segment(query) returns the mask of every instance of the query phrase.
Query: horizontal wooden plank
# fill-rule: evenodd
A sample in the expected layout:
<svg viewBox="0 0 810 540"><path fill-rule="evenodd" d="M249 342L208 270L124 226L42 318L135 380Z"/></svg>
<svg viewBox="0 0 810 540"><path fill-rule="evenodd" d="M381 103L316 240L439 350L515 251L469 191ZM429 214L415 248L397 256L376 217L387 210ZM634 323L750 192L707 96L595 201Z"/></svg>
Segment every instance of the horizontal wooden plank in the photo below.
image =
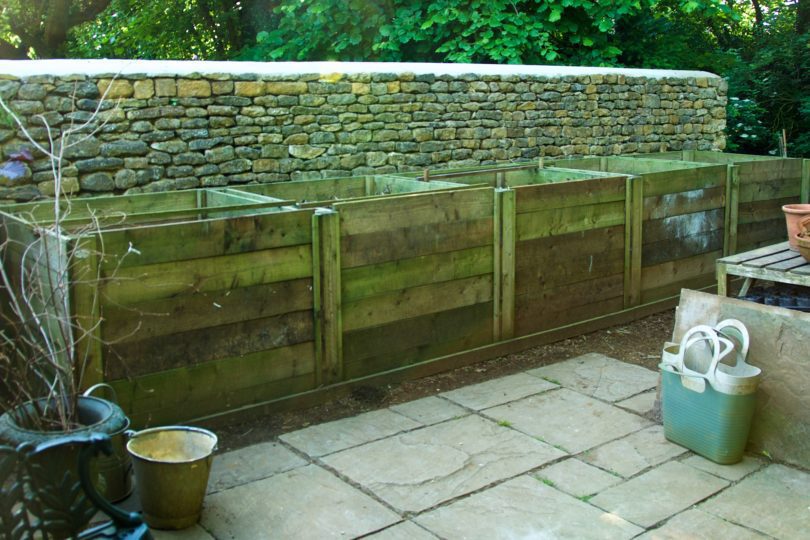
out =
<svg viewBox="0 0 810 540"><path fill-rule="evenodd" d="M779 178L767 183L750 183L741 185L739 198L740 203L776 199L792 198L798 201L800 197L801 186L800 182L793 179Z"/></svg>
<svg viewBox="0 0 810 540"><path fill-rule="evenodd" d="M437 192L428 192L396 196L368 201L348 202L335 205L341 216L341 236L350 235L418 226L454 223L491 217L493 213L494 199L492 190L488 188L476 188Z"/></svg>
<svg viewBox="0 0 810 540"><path fill-rule="evenodd" d="M724 190L728 168L724 164L715 166L704 166L679 170L647 174L643 175L643 188L645 197L656 197L667 194L700 190L720 187Z"/></svg>
<svg viewBox="0 0 810 540"><path fill-rule="evenodd" d="M516 295L528 294L540 290L621 273L624 271L625 256L623 244L624 238L623 229L606 229L611 234L603 234L590 239L590 235L579 239L573 238L569 239L563 238L557 245L542 249L540 245L533 245L534 249L528 250L520 242L517 246L516 257ZM601 238L604 242L598 243Z"/></svg>
<svg viewBox="0 0 810 540"><path fill-rule="evenodd" d="M312 253L310 245L299 245L239 254L130 267L119 269L110 280L102 282L100 289L106 302L126 305L195 292L210 292L308 277L312 276Z"/></svg>
<svg viewBox="0 0 810 540"><path fill-rule="evenodd" d="M624 274L620 273L588 280L564 284L559 286L546 288L534 293L518 295L515 300L516 304L516 313L521 316L528 316L532 314L539 316L546 312L556 312L623 295Z"/></svg>
<svg viewBox="0 0 810 540"><path fill-rule="evenodd" d="M449 252L485 246L493 246L493 216L483 218L444 224L414 225L402 228L341 237L341 264L344 269L412 258L436 253Z"/></svg>
<svg viewBox="0 0 810 540"><path fill-rule="evenodd" d="M679 283L700 276L715 276L715 261L722 256L722 250L718 250L690 257L643 268L641 281L642 291L649 290L675 283Z"/></svg>
<svg viewBox="0 0 810 540"><path fill-rule="evenodd" d="M696 234L682 237L675 237L651 243L644 243L642 250L642 267L649 267L670 261L674 261L687 258L704 253L722 250L724 241L724 229L716 229Z"/></svg>
<svg viewBox="0 0 810 540"><path fill-rule="evenodd" d="M452 354L482 346L492 343L492 326L486 327L480 322L478 328L457 339L442 341L408 349L388 353L382 352L378 355L367 358L361 361L346 360L344 369L348 378L352 379L397 369L409 365Z"/></svg>
<svg viewBox="0 0 810 540"><path fill-rule="evenodd" d="M167 336L147 337L122 343L112 343L104 346L105 378L113 379L143 375L183 366L194 365L218 359L250 354L265 350L284 347L313 340L313 314L308 310L201 329L172 334Z"/></svg>
<svg viewBox="0 0 810 540"><path fill-rule="evenodd" d="M462 250L427 255L366 266L344 269L341 276L342 301L347 302L399 290L410 287L493 273L493 246L485 246Z"/></svg>
<svg viewBox="0 0 810 540"><path fill-rule="evenodd" d="M785 241L787 238L787 234L785 226L785 220L782 216L782 218L754 223L742 224L738 226L738 252L745 251L763 246Z"/></svg>
<svg viewBox="0 0 810 540"><path fill-rule="evenodd" d="M722 208L706 211L679 215L661 219L646 221L642 225L642 244L648 244L686 237L723 229L724 225L724 211Z"/></svg>
<svg viewBox="0 0 810 540"><path fill-rule="evenodd" d="M515 333L518 337L525 336L586 321L591 319L608 315L620 311L624 301L622 297L603 300L576 307L568 308L561 311L550 311L536 317L530 315L517 317L515 323Z"/></svg>
<svg viewBox="0 0 810 540"><path fill-rule="evenodd" d="M770 183L783 179L800 185L801 179L801 159L785 158L774 158L769 160L753 161L742 163L737 163L740 171L740 179L741 185L756 183Z"/></svg>
<svg viewBox="0 0 810 540"><path fill-rule="evenodd" d="M713 275L705 274L703 275L682 279L675 282L669 283L642 291L641 299L642 303L653 303L680 294L681 289L686 289L699 290L716 286L716 277Z"/></svg>
<svg viewBox="0 0 810 540"><path fill-rule="evenodd" d="M516 219L517 235L517 240L521 241L544 237L597 229L625 224L625 204L623 200L614 202L541 211L524 214L518 214Z"/></svg>
<svg viewBox="0 0 810 540"><path fill-rule="evenodd" d="M758 257L747 260L741 263L744 266L754 268L761 268L768 267L774 264L790 259L792 259L797 256L796 252L785 250Z"/></svg>
<svg viewBox="0 0 810 540"><path fill-rule="evenodd" d="M772 255L776 253L781 253L788 249L788 242L786 241L779 244L766 246L755 250L748 251L734 255L727 256L720 259L720 262L727 264L739 264L751 260L759 259L759 258Z"/></svg>
<svg viewBox="0 0 810 540"><path fill-rule="evenodd" d="M468 335L487 332L491 342L492 337L492 327L493 307L491 301L469 306L442 311L408 319L399 320L378 326L345 332L343 337L344 351L344 363L360 364L367 359L426 348L447 341L456 341Z"/></svg>
<svg viewBox="0 0 810 540"><path fill-rule="evenodd" d="M749 202L750 203L740 204L738 209L739 215L738 224L745 224L784 219L783 205L790 204L795 202L795 198L789 196L788 198Z"/></svg>
<svg viewBox="0 0 810 540"><path fill-rule="evenodd" d="M343 327L345 331L369 327L455 308L491 301L493 297L493 279L491 274L458 280L414 287L352 302L343 302Z"/></svg>
<svg viewBox="0 0 810 540"><path fill-rule="evenodd" d="M291 346L265 350L250 354L219 359L194 365L174 368L129 379L112 380L111 384L117 387L119 401L127 410L137 405L142 410L157 410L164 407L178 406L187 401L213 400L215 396L222 395L268 382L281 381L302 375L314 374L314 348L312 342L302 342Z"/></svg>
<svg viewBox="0 0 810 540"><path fill-rule="evenodd" d="M101 307L103 322L101 328L103 340L108 343L129 341L178 333L278 315L290 312L312 309L313 303L312 278L302 279L201 293L194 293L127 305L104 303Z"/></svg>
<svg viewBox="0 0 810 540"><path fill-rule="evenodd" d="M101 266L109 276L117 268L203 258L242 253L278 247L301 245L311 243L311 210L303 210L265 214L257 214L233 218L125 229L105 232L103 236L104 259ZM130 244L137 252L130 252Z"/></svg>
<svg viewBox="0 0 810 540"><path fill-rule="evenodd" d="M549 184L521 186L515 188L516 194L516 212L520 214L538 211L546 211L559 208L586 206L625 200L626 181L624 177L608 177Z"/></svg>
<svg viewBox="0 0 810 540"><path fill-rule="evenodd" d="M298 202L338 200L369 195L366 190L366 177L352 177L351 178L329 179L319 179L299 181L289 181L266 184L239 186L240 190L282 199L292 199Z"/></svg>
<svg viewBox="0 0 810 540"><path fill-rule="evenodd" d="M667 194L644 198L643 219L648 220L660 219L683 214L699 212L725 207L725 190L721 187L710 188Z"/></svg>

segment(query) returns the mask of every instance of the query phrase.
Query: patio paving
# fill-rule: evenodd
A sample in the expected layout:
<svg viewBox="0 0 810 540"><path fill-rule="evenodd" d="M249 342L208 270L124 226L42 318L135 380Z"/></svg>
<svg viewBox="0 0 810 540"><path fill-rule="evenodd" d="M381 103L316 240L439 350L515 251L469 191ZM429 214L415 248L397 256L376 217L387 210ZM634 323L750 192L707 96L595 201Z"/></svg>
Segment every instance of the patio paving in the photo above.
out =
<svg viewBox="0 0 810 540"><path fill-rule="evenodd" d="M717 538L806 538L810 525L810 474L748 455L741 463L722 467L665 440L661 426L643 416L653 404L657 373L600 355L589 354L572 360L286 434L276 440L216 456L201 522L182 532L155 531L155 538L193 540L271 538L363 538L382 540L537 538L642 538L646 539Z"/></svg>

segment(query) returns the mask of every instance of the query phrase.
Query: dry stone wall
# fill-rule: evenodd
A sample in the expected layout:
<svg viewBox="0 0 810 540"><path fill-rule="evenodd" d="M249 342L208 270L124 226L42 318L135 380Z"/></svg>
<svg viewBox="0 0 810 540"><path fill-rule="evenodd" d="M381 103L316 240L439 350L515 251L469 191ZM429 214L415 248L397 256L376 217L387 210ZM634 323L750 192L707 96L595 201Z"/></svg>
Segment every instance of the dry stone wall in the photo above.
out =
<svg viewBox="0 0 810 540"><path fill-rule="evenodd" d="M48 141L42 118L56 131L90 121L84 135L73 137L74 144L65 150L63 188L77 194L131 193L295 179L348 176L438 167L455 167L569 155L595 155L687 149L723 149L727 84L719 77L703 72L519 66L335 63L257 63L118 61L0 61L0 94L41 144ZM23 178L15 180L0 175L0 200L27 200L54 193L54 183L49 164L42 156L24 167ZM6 158L23 147L30 148L7 115L0 112L0 145Z"/></svg>

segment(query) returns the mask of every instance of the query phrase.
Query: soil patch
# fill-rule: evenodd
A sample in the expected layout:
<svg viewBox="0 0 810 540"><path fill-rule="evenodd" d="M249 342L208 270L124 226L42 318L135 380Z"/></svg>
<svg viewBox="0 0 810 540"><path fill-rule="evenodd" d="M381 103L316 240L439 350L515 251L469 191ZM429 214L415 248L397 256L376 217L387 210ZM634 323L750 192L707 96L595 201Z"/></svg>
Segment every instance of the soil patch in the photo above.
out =
<svg viewBox="0 0 810 540"><path fill-rule="evenodd" d="M657 370L662 346L671 336L674 325L674 308L627 324L617 326L485 361L432 376L383 387L361 387L354 390L350 396L333 400L311 408L288 412L276 413L242 423L217 427L220 451L225 451L271 440L281 434L311 425L355 415L364 412L425 397L471 384L557 362L588 353L600 353L619 360Z"/></svg>

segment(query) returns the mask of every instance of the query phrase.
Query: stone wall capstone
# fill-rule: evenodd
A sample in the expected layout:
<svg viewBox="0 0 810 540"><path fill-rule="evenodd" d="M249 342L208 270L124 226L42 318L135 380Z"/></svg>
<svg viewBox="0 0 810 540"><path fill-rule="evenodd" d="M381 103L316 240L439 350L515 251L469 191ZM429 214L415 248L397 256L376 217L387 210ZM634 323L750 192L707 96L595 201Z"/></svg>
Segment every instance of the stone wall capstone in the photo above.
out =
<svg viewBox="0 0 810 540"><path fill-rule="evenodd" d="M51 61L0 61L0 94L39 144L48 143L43 118L57 137L60 129L89 122L64 152L63 189L73 194L134 193L296 179L335 177L532 160L544 156L602 155L684 149L723 150L727 83L718 76L704 72L565 67L438 64L184 62L169 61L55 60ZM13 180L0 174L0 199L23 201L54 194L54 183L48 160L35 151L36 160L25 167L24 177ZM32 148L7 114L0 110L0 145L5 159L21 148Z"/></svg>

